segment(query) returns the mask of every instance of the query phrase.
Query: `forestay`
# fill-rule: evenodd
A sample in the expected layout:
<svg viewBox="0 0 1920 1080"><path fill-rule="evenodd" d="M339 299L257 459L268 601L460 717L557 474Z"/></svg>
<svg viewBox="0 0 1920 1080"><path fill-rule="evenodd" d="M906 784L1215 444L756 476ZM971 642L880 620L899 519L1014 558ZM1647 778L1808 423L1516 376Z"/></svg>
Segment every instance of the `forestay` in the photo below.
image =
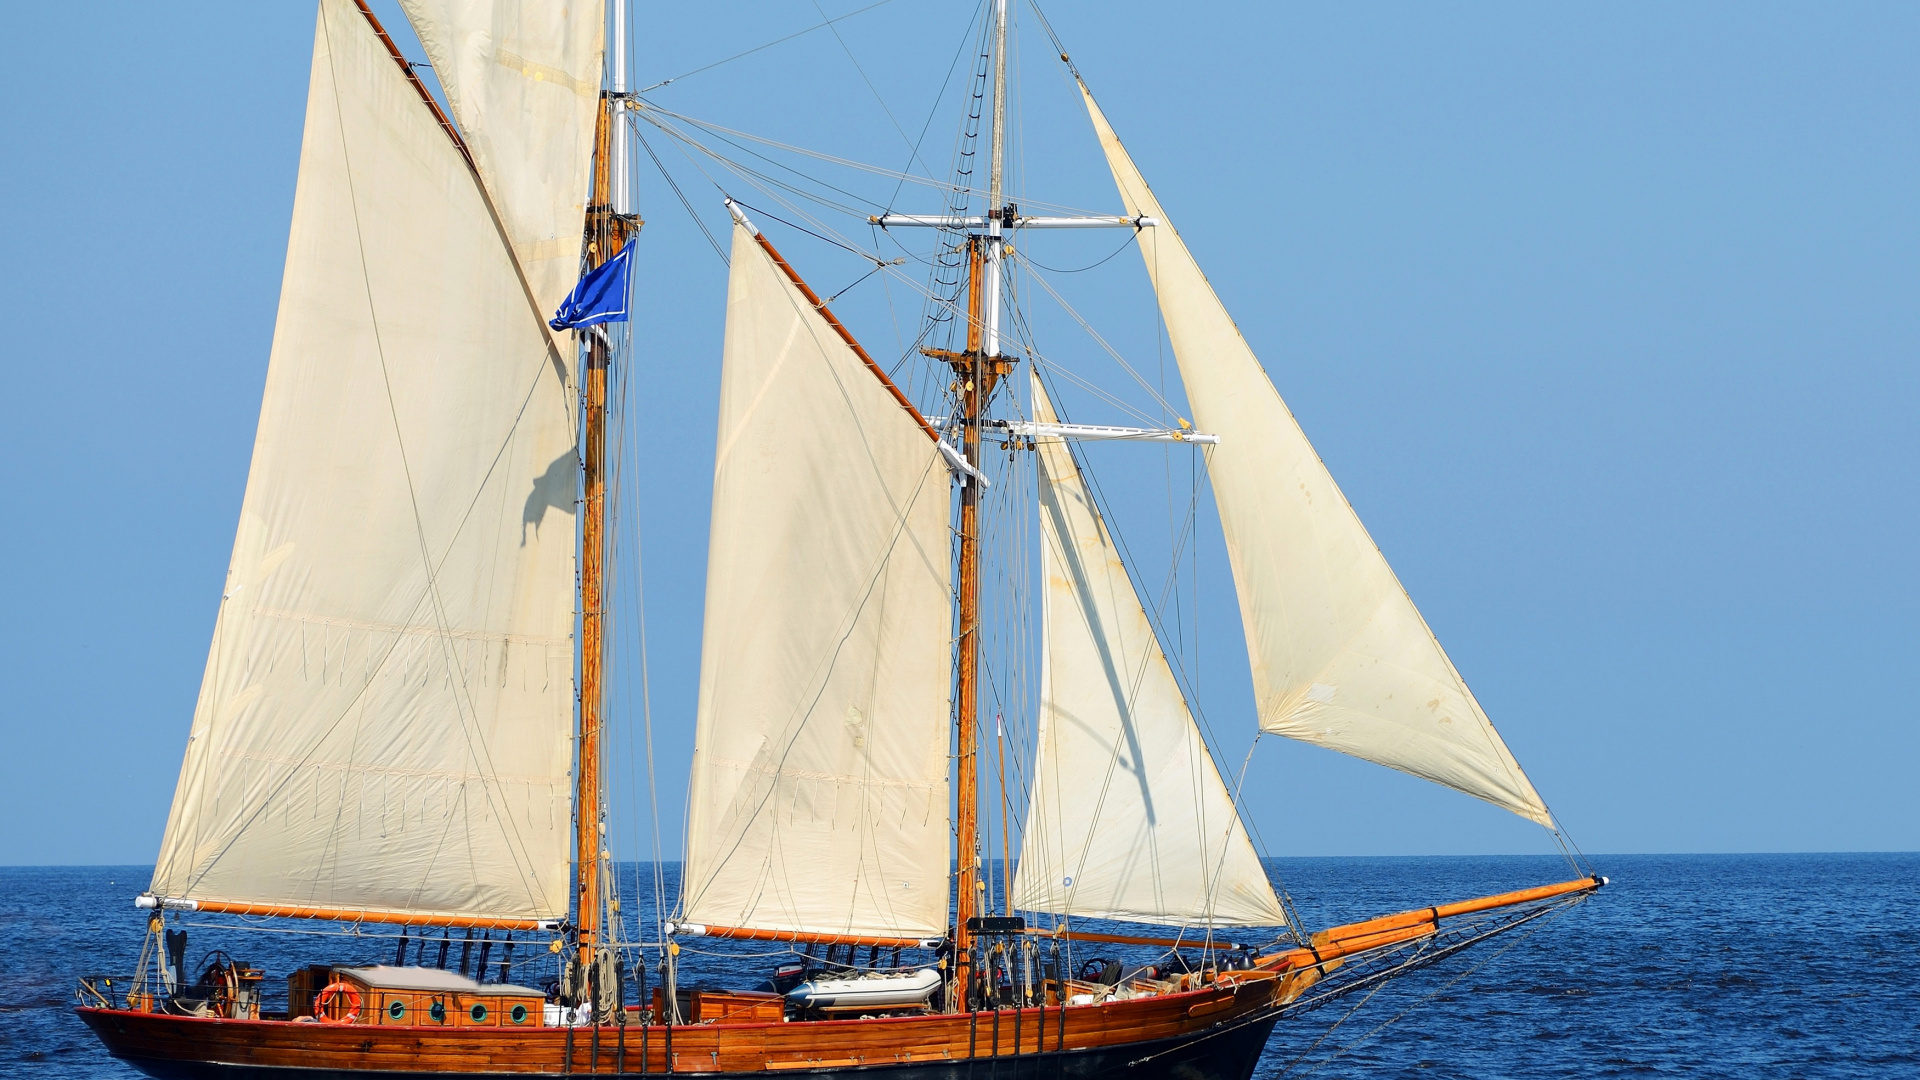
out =
<svg viewBox="0 0 1920 1080"><path fill-rule="evenodd" d="M565 375L471 171L351 0L321 2L301 159L278 318L243 510L184 762L152 886L163 897L463 918L561 918L568 912L569 796L576 465Z"/></svg>
<svg viewBox="0 0 1920 1080"><path fill-rule="evenodd" d="M722 374L695 753L692 769L682 907L686 920L712 925L828 935L939 936L945 933L950 855L947 771L950 699L949 480L935 443L808 303L743 226L734 233Z"/></svg>
<svg viewBox="0 0 1920 1080"><path fill-rule="evenodd" d="M588 195L604 51L604 4L598 0L568 0L563 4L536 0L401 0L401 4L425 49L465 141L495 201L540 310L552 312L579 274L585 205Z"/></svg>
<svg viewBox="0 0 1920 1080"><path fill-rule="evenodd" d="M1160 224L1137 233L1197 425L1221 438L1208 466L1238 592L1262 729L1386 765L1473 795L1551 828L1547 809L1474 698L1329 474L1084 86L1088 110L1129 215L1154 217Z"/></svg>
<svg viewBox="0 0 1920 1080"><path fill-rule="evenodd" d="M1205 925L1282 925L1283 912L1195 723L1117 551L1064 439L1035 439L1045 580L1043 653L1037 760L1013 895L1016 908L1095 918ZM1032 380L1033 416L1041 426L1059 423L1044 389Z"/></svg>

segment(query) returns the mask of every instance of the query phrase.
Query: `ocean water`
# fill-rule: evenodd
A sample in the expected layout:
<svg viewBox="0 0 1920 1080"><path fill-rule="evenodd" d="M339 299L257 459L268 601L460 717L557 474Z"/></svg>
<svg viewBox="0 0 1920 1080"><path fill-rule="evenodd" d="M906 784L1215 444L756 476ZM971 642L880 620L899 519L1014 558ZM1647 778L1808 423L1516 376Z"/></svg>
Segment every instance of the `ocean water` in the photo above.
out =
<svg viewBox="0 0 1920 1080"><path fill-rule="evenodd" d="M1595 864L1614 884L1527 934L1511 934L1390 984L1362 1004L1354 997L1281 1024L1257 1069L1261 1078L1709 1077L1920 1078L1920 854L1597 856ZM129 904L149 873L141 867L22 868L0 868L0 1076L36 1079L137 1076L107 1056L70 1011L78 975L131 971L141 944L143 919ZM1273 859L1270 867L1294 896L1305 922L1318 926L1565 878L1558 860L1525 858ZM296 964L319 961L391 962L399 943L384 932L335 937L232 929L232 921L201 917L190 927L189 966L218 947L270 971L269 987ZM763 970L770 951L706 942L683 953L683 984L726 981L722 973ZM515 981L542 984L550 959L517 942ZM651 872L627 868L626 882L645 881L629 905L643 919L651 912ZM458 966L462 940L449 941L450 966ZM439 938L427 942L426 960L436 962Z"/></svg>

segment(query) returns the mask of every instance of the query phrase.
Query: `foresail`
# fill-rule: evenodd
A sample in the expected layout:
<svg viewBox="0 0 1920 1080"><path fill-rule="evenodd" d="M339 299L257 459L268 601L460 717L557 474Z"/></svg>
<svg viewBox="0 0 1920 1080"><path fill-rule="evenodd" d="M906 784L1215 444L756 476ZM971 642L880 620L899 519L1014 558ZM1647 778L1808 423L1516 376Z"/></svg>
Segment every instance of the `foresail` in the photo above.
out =
<svg viewBox="0 0 1920 1080"><path fill-rule="evenodd" d="M568 0L565 4L535 0L400 0L427 54L465 141L495 201L540 310L551 313L578 277L604 55L604 3L599 0Z"/></svg>
<svg viewBox="0 0 1920 1080"><path fill-rule="evenodd" d="M949 479L935 444L793 286L745 228L735 228L722 375L698 711L682 894L683 918L696 923L811 934L922 937L945 934L950 853L947 770L950 704Z"/></svg>
<svg viewBox="0 0 1920 1080"><path fill-rule="evenodd" d="M1189 925L1284 925L1282 909L1199 732L1098 510L1064 439L1036 439L1045 581L1043 658L1037 759L1013 893L1016 908L1096 918ZM1059 422L1037 378L1032 384L1034 420L1044 425Z"/></svg>
<svg viewBox="0 0 1920 1080"><path fill-rule="evenodd" d="M568 914L576 464L565 370L531 307L472 173L351 0L320 3L300 168L276 329L241 519L184 762L152 885L161 896L244 904L462 918L552 918Z"/></svg>
<svg viewBox="0 0 1920 1080"><path fill-rule="evenodd" d="M1129 215L1151 216L1159 222L1138 235L1197 425L1221 437L1208 468L1238 590L1262 729L1392 767L1465 792L1551 828L1547 809L1459 675L1325 468L1083 84L1087 106Z"/></svg>

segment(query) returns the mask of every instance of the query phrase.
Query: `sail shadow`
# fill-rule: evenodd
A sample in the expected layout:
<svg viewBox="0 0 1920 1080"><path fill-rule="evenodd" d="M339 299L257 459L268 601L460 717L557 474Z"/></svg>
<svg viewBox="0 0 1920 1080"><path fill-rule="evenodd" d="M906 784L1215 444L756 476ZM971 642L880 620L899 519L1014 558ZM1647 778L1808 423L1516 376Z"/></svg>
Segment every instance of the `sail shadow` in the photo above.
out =
<svg viewBox="0 0 1920 1080"><path fill-rule="evenodd" d="M534 481L523 508L521 547L526 545L527 527L531 526L536 539L549 507L570 515L575 513L580 472L578 458L571 449L557 457Z"/></svg>

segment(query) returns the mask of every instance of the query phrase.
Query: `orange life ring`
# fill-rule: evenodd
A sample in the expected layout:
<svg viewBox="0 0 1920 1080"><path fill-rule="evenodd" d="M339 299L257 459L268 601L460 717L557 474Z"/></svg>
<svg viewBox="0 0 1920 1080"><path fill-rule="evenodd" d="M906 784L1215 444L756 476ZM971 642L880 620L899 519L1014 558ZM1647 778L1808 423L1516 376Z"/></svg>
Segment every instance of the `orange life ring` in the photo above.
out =
<svg viewBox="0 0 1920 1080"><path fill-rule="evenodd" d="M362 1002L360 993L356 987L343 981L335 981L324 987L315 1000L314 1014L322 1023L339 1024L357 1023ZM344 997L346 1004L344 1015L336 1014L336 1005Z"/></svg>

